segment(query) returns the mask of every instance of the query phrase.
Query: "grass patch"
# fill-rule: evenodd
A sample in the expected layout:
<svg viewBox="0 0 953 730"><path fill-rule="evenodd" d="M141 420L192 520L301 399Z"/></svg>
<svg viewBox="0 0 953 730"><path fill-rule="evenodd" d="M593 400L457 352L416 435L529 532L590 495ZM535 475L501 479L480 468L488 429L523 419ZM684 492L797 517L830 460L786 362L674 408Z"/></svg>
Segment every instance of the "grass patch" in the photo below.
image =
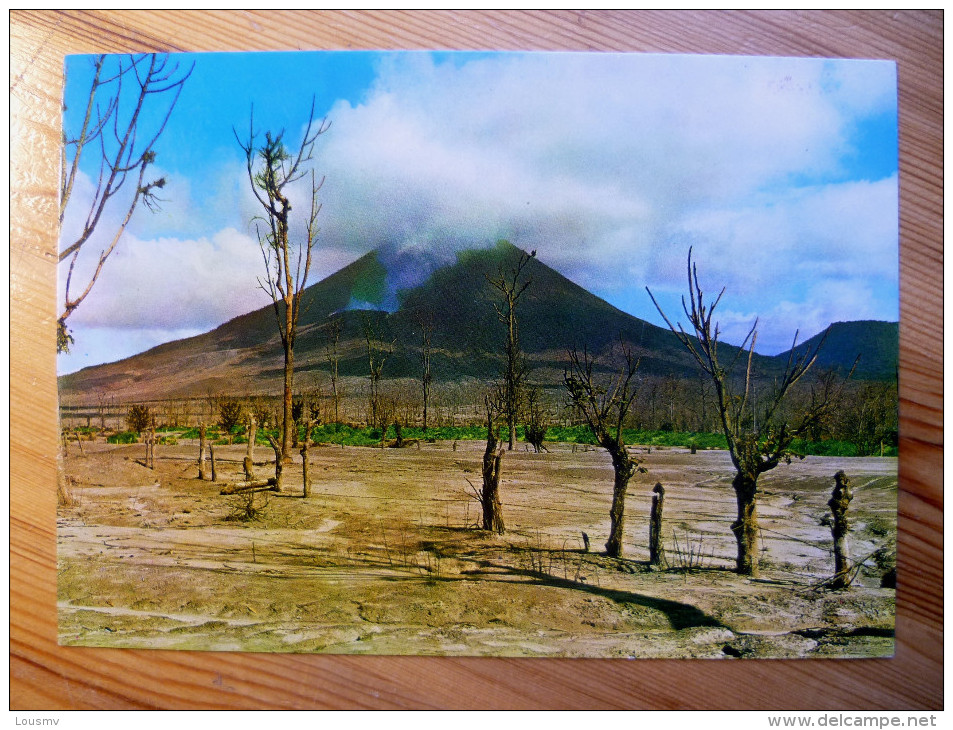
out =
<svg viewBox="0 0 953 730"><path fill-rule="evenodd" d="M631 446L675 447L688 449L694 446L697 450L726 449L727 445L724 435L719 433L691 432L660 430L624 429L623 434L624 443ZM346 424L321 424L312 428L312 440L318 443L371 447L381 445L381 432L379 428L359 428ZM486 425L432 427L427 429L409 426L403 427L401 436L406 440L417 440L423 442L450 441L484 441L487 437ZM835 440L811 441L797 439L791 446L792 453L802 456L856 457L865 455L860 447L852 442ZM588 426L577 425L573 426L549 426L544 441L552 443L598 445ZM166 427L158 430L168 434L175 433L180 440L199 438L198 428ZM268 446L268 435L280 441L280 429L258 429L256 435L256 445ZM109 437L108 443L134 443L138 440L136 432L123 432ZM231 444L247 444L246 428L237 425L233 430ZM217 427L207 426L206 435L211 443L223 443L224 433ZM897 446L884 446L884 456L897 456ZM384 435L385 440L396 439L394 426L389 426ZM525 441L525 429L521 426L517 426L517 441ZM499 435L505 442L508 438L508 428L502 427ZM299 440L303 440L305 429L303 425L299 429Z"/></svg>
<svg viewBox="0 0 953 730"><path fill-rule="evenodd" d="M139 439L139 434L134 431L128 431L124 432L120 432L107 437L107 443L112 444L130 444L137 443Z"/></svg>
<svg viewBox="0 0 953 730"><path fill-rule="evenodd" d="M804 456L812 455L819 456L851 457L872 455L879 456L881 451L878 447L874 453L866 452L854 442L831 440L815 441L795 440L792 444L791 449L794 453ZM898 447L884 444L883 456L894 457L898 456Z"/></svg>

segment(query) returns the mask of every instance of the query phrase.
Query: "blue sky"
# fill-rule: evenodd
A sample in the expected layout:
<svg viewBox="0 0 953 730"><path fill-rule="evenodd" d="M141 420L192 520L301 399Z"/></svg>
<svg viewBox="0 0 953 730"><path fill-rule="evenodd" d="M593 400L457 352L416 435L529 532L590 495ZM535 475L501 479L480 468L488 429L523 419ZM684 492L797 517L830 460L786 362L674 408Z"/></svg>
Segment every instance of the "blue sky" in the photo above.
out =
<svg viewBox="0 0 953 730"><path fill-rule="evenodd" d="M69 320L77 341L72 354L59 356L59 373L133 354L162 342L203 331L268 302L254 283L263 265L250 221L256 213L233 129L246 136L253 104L256 129L284 130L289 141L297 141L311 105L332 123L315 148L314 170L325 179L314 281L381 245L422 249L436 261L451 260L457 250L507 238L624 311L662 324L643 288L649 285L672 317L680 314L686 252L693 245L702 283L708 289L727 287L719 318L727 340L739 340L758 316L760 352L785 350L797 328L805 339L833 321L864 319L898 320L898 230L896 72L893 62L670 55L316 52L251 54L184 54L171 60L193 70L157 148L156 173L168 178L161 212L137 211L89 297ZM91 65L89 57L68 57L64 123L70 131L83 111ZM87 185L79 184L64 225L64 241L75 228L96 169L86 164ZM98 249L92 247L76 273L87 272Z"/></svg>

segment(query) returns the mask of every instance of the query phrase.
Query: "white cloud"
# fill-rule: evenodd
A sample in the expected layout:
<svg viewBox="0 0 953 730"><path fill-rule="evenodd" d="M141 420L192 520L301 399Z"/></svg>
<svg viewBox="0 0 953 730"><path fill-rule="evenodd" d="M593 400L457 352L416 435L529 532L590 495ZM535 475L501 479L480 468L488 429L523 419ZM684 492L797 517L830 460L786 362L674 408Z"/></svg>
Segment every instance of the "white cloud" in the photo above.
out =
<svg viewBox="0 0 953 730"><path fill-rule="evenodd" d="M758 339L756 350L764 354L776 354L790 349L795 334L799 343L821 332L830 324L844 320L843 311L852 312L848 320L896 320L898 313L895 307L892 312L879 303L868 283L859 279L845 278L838 281L824 281L807 288L806 296L799 300L781 299L759 312L741 312L729 309L719 310L717 318L726 341L740 344L757 318ZM726 307L732 304L726 292Z"/></svg>
<svg viewBox="0 0 953 730"><path fill-rule="evenodd" d="M334 126L322 144L318 166L327 174L325 227L331 239L360 254L380 244L440 239L457 246L488 243L507 236L587 286L599 282L604 293L657 280L658 272L680 272L688 244L698 239L729 248L713 254L715 272L750 285L773 268L787 269L823 259L832 245L839 263L859 254L864 267L875 260L882 269L896 259L895 178L872 184L792 188L789 181L841 175L856 110L881 111L889 97L890 64L854 66L824 60L563 54L556 56L505 55L466 63L435 65L426 54L392 59L383 66L378 83L362 105L338 104L330 113ZM742 273L716 262L751 262Z"/></svg>
<svg viewBox="0 0 953 730"><path fill-rule="evenodd" d="M672 238L689 240L696 244L696 259L702 262L707 276L718 281L729 280L736 294L747 296L762 290L769 282L775 293L804 288L822 277L863 277L869 280L895 281L898 269L898 201L896 176L877 182L850 182L790 190L769 196L759 195L727 208L706 208L682 218L672 233Z"/></svg>
<svg viewBox="0 0 953 730"><path fill-rule="evenodd" d="M261 253L254 239L233 229L225 229L212 236L191 240L168 238L143 240L128 233L105 266L93 292L70 319L72 326L150 329L211 328L235 316L265 305L270 301L257 285L257 279L263 272Z"/></svg>
<svg viewBox="0 0 953 730"><path fill-rule="evenodd" d="M796 326L805 331L838 320L874 316L896 306L897 178L866 182L851 180L848 160L855 153L857 120L894 108L895 66L880 62L618 54L510 54L436 63L428 53L384 56L375 85L359 103L338 102L330 111L331 128L315 146L315 170L327 179L321 192L320 237L312 282L381 244L430 248L435 260L465 246L489 244L501 236L539 252L540 259L636 315L657 318L641 288L647 283L664 295L682 292L686 249L693 244L704 277L728 288L738 325L753 311L787 340ZM168 211L143 223L138 217L97 287L123 293L121 301L94 293L75 316L75 324L168 327L209 326L268 301L253 285L263 266L250 219L261 211L248 186L242 159L193 180L170 182ZM308 199L307 180L290 190L295 212L292 236L300 240Z"/></svg>

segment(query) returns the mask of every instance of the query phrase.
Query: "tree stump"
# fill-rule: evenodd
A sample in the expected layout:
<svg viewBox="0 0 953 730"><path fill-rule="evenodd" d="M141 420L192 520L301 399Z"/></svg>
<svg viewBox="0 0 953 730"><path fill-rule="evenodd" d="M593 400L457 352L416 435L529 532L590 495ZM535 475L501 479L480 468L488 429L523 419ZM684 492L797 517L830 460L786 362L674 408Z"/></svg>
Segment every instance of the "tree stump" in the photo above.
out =
<svg viewBox="0 0 953 730"><path fill-rule="evenodd" d="M482 469L483 486L480 493L483 516L482 524L484 530L492 530L502 535L505 531L505 527L499 495L499 482L501 474L501 464L505 451L505 444L500 442L496 434L492 416L488 416L488 434Z"/></svg>
<svg viewBox="0 0 953 730"><path fill-rule="evenodd" d="M217 481L215 456L214 449L214 444L209 444L208 450L209 450L210 461L211 475L211 481Z"/></svg>
<svg viewBox="0 0 953 730"><path fill-rule="evenodd" d="M256 478L254 472L252 459L246 455L243 460L243 465L245 477L245 481L254 481Z"/></svg>
<svg viewBox="0 0 953 730"><path fill-rule="evenodd" d="M305 434L300 453L302 457L303 467L303 497L308 498L310 489L309 468L309 457L308 452L312 427L312 423L309 419L306 424Z"/></svg>
<svg viewBox="0 0 953 730"><path fill-rule="evenodd" d="M155 457L156 435L156 426L155 419L154 416L151 422L150 429L146 436L146 464L147 468L155 469Z"/></svg>
<svg viewBox="0 0 953 730"><path fill-rule="evenodd" d="M198 461L199 469L199 480L206 480L205 460L206 444L206 428L204 423L200 423L199 428L199 438L200 442L199 447L199 457Z"/></svg>
<svg viewBox="0 0 953 730"><path fill-rule="evenodd" d="M250 414L247 435L248 436L246 457L249 461L253 462L254 458L254 450L257 431L257 424L254 414Z"/></svg>
<svg viewBox="0 0 953 730"><path fill-rule="evenodd" d="M283 469L283 452L282 445L276 441L270 434L268 437L269 442L273 449L275 454L275 481L278 493L279 492L283 491L282 473ZM288 456L290 462L290 453Z"/></svg>
<svg viewBox="0 0 953 730"><path fill-rule="evenodd" d="M662 538L662 529L664 498L665 490L661 483L656 483L653 493L650 519L649 538L649 550L650 556L649 561L650 565L657 566L661 565L664 552Z"/></svg>
<svg viewBox="0 0 953 730"><path fill-rule="evenodd" d="M834 576L831 586L836 589L847 587L851 581L848 575L850 568L848 539L849 523L847 517L847 512L852 497L850 480L843 471L838 471L835 475L835 486L828 504L833 514L831 529L834 542L835 570Z"/></svg>

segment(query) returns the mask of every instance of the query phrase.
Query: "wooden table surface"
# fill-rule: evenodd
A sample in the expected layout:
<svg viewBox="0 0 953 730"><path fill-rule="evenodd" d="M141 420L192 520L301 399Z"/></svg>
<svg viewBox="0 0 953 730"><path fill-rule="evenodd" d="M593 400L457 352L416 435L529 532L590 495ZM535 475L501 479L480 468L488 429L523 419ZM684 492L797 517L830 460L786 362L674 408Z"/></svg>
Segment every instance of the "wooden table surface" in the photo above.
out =
<svg viewBox="0 0 953 730"><path fill-rule="evenodd" d="M10 663L11 709L407 708L746 709L936 709L942 707L942 11L873 12L853 11L746 12L696 11L288 11L11 11L11 466ZM888 660L699 661L361 657L62 648L56 644L55 502L57 429L55 364L57 181L63 55L90 52L345 49L419 48L633 51L884 58L899 61L901 227L901 420L899 573L896 658Z"/></svg>

